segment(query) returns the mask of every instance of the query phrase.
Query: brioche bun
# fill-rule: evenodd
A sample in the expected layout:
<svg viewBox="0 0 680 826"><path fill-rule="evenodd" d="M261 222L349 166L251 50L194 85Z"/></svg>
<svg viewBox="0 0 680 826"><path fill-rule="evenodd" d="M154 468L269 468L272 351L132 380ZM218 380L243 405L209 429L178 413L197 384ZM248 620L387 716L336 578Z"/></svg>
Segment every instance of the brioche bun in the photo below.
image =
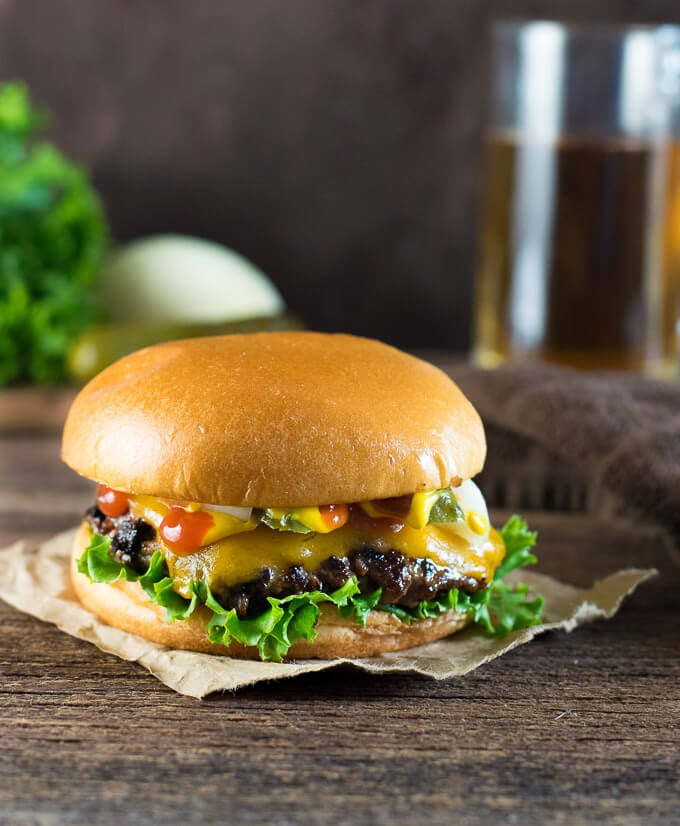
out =
<svg viewBox="0 0 680 826"><path fill-rule="evenodd" d="M297 507L360 502L455 486L475 475L483 465L486 447L482 424L476 411L450 379L436 367L379 342L345 335L288 332L239 335L178 341L141 350L117 362L93 379L78 395L67 417L62 446L63 460L78 473L121 492L218 506ZM138 583L95 584L78 572L75 563L89 543L90 530L84 522L74 543L72 577L75 590L83 604L110 625L173 648L259 658L257 648L234 644L226 648L208 641L205 624L211 612L201 606L186 620L166 623L164 610L151 602ZM341 617L335 606L323 606L314 641L297 641L287 653L290 658L363 657L420 645L457 631L469 621L469 616L453 611L408 625L389 612L371 610L365 627Z"/></svg>
<svg viewBox="0 0 680 826"><path fill-rule="evenodd" d="M120 580L112 584L96 584L77 571L76 562L86 548L90 538L89 526L84 522L76 535L73 548L71 574L75 591L83 605L111 626L136 634L148 640L173 648L259 660L258 648L234 643L229 646L210 643L205 627L211 613L200 605L188 619L172 623L165 621L165 610L149 600L139 583ZM434 619L421 620L409 626L390 613L371 611L364 629L350 619L342 619L334 606L322 606L322 612L316 627L316 637L313 641L299 640L288 651L286 659L324 659L364 657L421 645L446 636L464 627L469 621L469 615L450 611Z"/></svg>
<svg viewBox="0 0 680 826"><path fill-rule="evenodd" d="M125 492L212 504L253 507L307 506L385 498L456 485L478 473L485 459L485 437L478 414L453 382L437 367L376 341L349 336L299 332L278 332L183 340L143 349L117 362L93 379L77 396L66 420L62 449L63 460L79 474Z"/></svg>

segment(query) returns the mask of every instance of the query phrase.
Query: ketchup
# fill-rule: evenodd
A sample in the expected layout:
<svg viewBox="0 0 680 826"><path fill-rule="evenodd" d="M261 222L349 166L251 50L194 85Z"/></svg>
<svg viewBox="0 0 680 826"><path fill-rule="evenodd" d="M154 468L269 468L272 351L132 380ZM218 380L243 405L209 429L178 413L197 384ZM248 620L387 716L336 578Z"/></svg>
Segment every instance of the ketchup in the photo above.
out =
<svg viewBox="0 0 680 826"><path fill-rule="evenodd" d="M128 494L117 491L104 485L99 485L97 491L97 506L106 516L113 517L117 517L122 515L129 509L129 498Z"/></svg>
<svg viewBox="0 0 680 826"><path fill-rule="evenodd" d="M412 497L411 493L406 495L378 500L373 500L371 503L381 515L388 517L402 518L406 516L411 508Z"/></svg>
<svg viewBox="0 0 680 826"><path fill-rule="evenodd" d="M178 554L188 554L196 551L204 544L203 540L206 534L214 524L213 516L205 510L190 511L180 506L172 506L160 524L159 533L164 543L174 552Z"/></svg>
<svg viewBox="0 0 680 826"><path fill-rule="evenodd" d="M345 504L339 504L335 505L331 505L319 506L319 511L322 521L329 530L333 530L341 527L346 524L349 518L349 507Z"/></svg>
<svg viewBox="0 0 680 826"><path fill-rule="evenodd" d="M353 504L351 507L350 519L353 526L360 529L378 533L388 531L395 533L399 533L404 527L403 521L394 518L386 517L373 517L367 514L359 504Z"/></svg>

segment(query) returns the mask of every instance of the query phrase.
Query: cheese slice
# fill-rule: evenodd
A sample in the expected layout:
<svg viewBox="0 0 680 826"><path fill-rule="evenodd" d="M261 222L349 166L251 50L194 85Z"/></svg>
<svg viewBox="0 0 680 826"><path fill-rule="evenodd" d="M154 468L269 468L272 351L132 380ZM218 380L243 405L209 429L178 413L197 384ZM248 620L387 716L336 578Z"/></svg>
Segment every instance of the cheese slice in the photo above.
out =
<svg viewBox="0 0 680 826"><path fill-rule="evenodd" d="M445 525L431 525L419 530L405 526L397 532L387 531L379 534L347 526L327 534L300 534L276 531L261 526L252 531L231 536L188 555L176 555L168 550L165 554L170 574L176 581L180 593L188 596L188 585L192 580L205 581L214 589L219 590L254 579L263 568L270 568L275 574L284 571L292 565L300 565L312 572L331 556L345 556L352 550L369 545L377 550L386 551L393 548L412 558L429 558L438 565L451 567L462 575L491 582L495 570L505 554L504 542L492 528L486 540L473 545Z"/></svg>
<svg viewBox="0 0 680 826"><path fill-rule="evenodd" d="M331 556L345 557L350 551L367 546L380 551L395 549L412 558L428 558L439 566L452 568L461 575L491 582L495 570L506 552L502 540L490 526L483 496L475 484L470 480L453 490L466 518L458 522L427 524L431 508L437 497L437 491L414 493L404 522L381 528L374 526L359 526L350 522L339 528L330 531L316 507L270 510L278 518L289 512L294 519L312 528L312 533L297 533L286 530L274 530L258 522L248 510L246 519L197 503L177 503L142 495L130 497L131 512L135 517L142 518L158 529L171 506L179 504L188 510L204 509L212 515L213 525L204 536L203 547L192 553L177 554L163 544L170 575L175 578L179 592L187 596L190 581L204 581L217 590L252 580L265 568L270 568L275 575L293 565L300 565L312 572Z"/></svg>

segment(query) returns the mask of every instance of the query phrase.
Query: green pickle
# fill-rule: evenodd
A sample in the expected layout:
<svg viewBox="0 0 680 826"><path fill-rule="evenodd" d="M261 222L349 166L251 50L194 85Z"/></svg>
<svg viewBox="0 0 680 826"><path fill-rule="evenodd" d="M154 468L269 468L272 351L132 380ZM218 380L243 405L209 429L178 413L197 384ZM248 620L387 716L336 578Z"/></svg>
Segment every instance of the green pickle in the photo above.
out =
<svg viewBox="0 0 680 826"><path fill-rule="evenodd" d="M206 336L267 331L296 330L303 326L300 320L292 314L283 314L278 316L257 317L226 322L205 324L147 323L108 324L88 329L71 345L67 354L67 368L70 378L77 383L87 382L106 367L121 358L139 349L167 341Z"/></svg>

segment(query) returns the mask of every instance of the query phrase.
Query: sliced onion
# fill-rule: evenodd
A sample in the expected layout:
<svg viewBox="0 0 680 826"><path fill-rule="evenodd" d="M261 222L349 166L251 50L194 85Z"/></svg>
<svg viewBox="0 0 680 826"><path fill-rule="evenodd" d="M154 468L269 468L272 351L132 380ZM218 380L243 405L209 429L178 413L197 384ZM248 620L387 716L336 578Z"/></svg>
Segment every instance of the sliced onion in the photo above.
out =
<svg viewBox="0 0 680 826"><path fill-rule="evenodd" d="M465 513L470 512L476 512L483 516L488 520L488 509L482 493L474 481L470 479L463 482L459 487L452 489L457 499L459 504Z"/></svg>
<svg viewBox="0 0 680 826"><path fill-rule="evenodd" d="M209 504L211 505L202 505L205 510L213 511L226 514L234 517L239 520L244 522L249 520L252 512L252 508L215 505Z"/></svg>
<svg viewBox="0 0 680 826"><path fill-rule="evenodd" d="M478 546L488 538L490 528L487 505L481 492L475 483L471 480L467 480L458 487L453 489L454 494L466 517L471 512L476 513L486 520L486 529L481 536L470 529L466 521L446 524L452 531L462 536L473 546Z"/></svg>

